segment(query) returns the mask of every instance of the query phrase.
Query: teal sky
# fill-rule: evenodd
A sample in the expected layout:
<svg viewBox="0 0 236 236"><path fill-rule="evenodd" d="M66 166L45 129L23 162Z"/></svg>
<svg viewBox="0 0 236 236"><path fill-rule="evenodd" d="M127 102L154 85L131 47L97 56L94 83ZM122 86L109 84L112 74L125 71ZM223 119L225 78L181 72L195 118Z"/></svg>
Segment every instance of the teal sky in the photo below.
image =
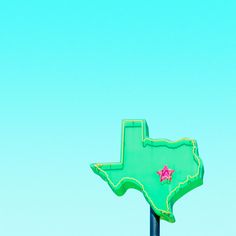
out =
<svg viewBox="0 0 236 236"><path fill-rule="evenodd" d="M235 235L236 193L235 187L236 175L235 139L236 100L236 2L232 0L189 1L185 0L156 1L52 1L1 1L0 6L0 235L9 236L112 236L124 235L149 236L149 208L141 193L131 189L121 198L117 197L104 182L89 169L89 164L95 162L119 161L120 151L121 120L125 118L146 119L149 125L150 137L174 139L189 137L197 139L200 155L205 165L205 185L182 197L174 206L175 224L161 222L162 235L188 236L211 235Z"/></svg>

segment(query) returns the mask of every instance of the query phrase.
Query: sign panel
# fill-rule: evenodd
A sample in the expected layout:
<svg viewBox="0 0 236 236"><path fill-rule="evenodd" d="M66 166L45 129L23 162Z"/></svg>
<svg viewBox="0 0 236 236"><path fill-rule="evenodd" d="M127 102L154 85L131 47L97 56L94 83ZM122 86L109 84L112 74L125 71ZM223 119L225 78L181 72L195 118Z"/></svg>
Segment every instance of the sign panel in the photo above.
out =
<svg viewBox="0 0 236 236"><path fill-rule="evenodd" d="M195 140L186 138L176 141L171 141L164 139L155 139L149 138L147 124L145 120L123 120L122 125L122 131L121 154L120 162L102 163L91 164L92 170L108 183L114 193L121 197L129 188L133 188L142 192L145 198L152 208L155 213L162 219L171 222L175 222L173 211L173 204L182 196L186 193L202 184L204 171L202 162L198 154L197 144Z"/></svg>

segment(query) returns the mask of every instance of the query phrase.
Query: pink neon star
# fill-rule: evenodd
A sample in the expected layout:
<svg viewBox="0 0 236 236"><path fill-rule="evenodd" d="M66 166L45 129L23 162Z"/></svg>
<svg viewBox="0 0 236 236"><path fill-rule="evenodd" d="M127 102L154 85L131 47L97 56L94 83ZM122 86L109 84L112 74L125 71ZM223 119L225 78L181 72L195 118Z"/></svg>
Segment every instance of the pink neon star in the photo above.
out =
<svg viewBox="0 0 236 236"><path fill-rule="evenodd" d="M164 168L156 173L159 175L160 175L160 182L165 181L163 180L167 180L171 181L172 180L172 176L171 175L173 174L174 170L168 169L167 165L166 167L165 165Z"/></svg>

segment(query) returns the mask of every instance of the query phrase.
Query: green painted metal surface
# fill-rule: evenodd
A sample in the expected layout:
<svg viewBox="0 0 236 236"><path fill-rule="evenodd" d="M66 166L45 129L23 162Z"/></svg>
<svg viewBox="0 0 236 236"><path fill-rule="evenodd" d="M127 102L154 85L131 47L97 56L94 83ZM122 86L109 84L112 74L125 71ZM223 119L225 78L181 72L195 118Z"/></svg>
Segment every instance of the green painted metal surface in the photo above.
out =
<svg viewBox="0 0 236 236"><path fill-rule="evenodd" d="M119 196L123 195L129 188L133 188L142 192L145 198L155 212L160 218L170 222L175 222L173 211L173 204L182 196L186 193L202 184L204 171L202 162L198 154L197 144L195 140L186 138L174 142L164 139L150 139L148 133L148 127L145 120L123 120L122 127L121 160L117 163L101 163L91 164L92 170L108 183L112 190Z"/></svg>

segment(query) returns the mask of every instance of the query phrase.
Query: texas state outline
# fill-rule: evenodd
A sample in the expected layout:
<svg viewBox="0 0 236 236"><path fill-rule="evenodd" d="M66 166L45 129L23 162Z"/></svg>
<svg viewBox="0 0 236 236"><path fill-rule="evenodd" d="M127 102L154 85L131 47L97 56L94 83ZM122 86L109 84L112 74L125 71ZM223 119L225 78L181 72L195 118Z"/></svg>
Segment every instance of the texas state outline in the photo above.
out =
<svg viewBox="0 0 236 236"><path fill-rule="evenodd" d="M203 184L203 180L204 170L202 161L199 156L198 151L197 144L194 139L184 138L177 141L172 141L165 139L153 139L149 138L148 127L145 120L122 120L122 127L121 156L120 162L100 163L90 164L92 170L108 183L111 188L116 195L121 196L130 188L136 189L142 192L145 198L155 212L160 218L169 222L175 222L175 218L173 214L173 205L178 199L191 190ZM157 171L160 171L165 165L174 170L172 181L167 181L161 182Z"/></svg>

